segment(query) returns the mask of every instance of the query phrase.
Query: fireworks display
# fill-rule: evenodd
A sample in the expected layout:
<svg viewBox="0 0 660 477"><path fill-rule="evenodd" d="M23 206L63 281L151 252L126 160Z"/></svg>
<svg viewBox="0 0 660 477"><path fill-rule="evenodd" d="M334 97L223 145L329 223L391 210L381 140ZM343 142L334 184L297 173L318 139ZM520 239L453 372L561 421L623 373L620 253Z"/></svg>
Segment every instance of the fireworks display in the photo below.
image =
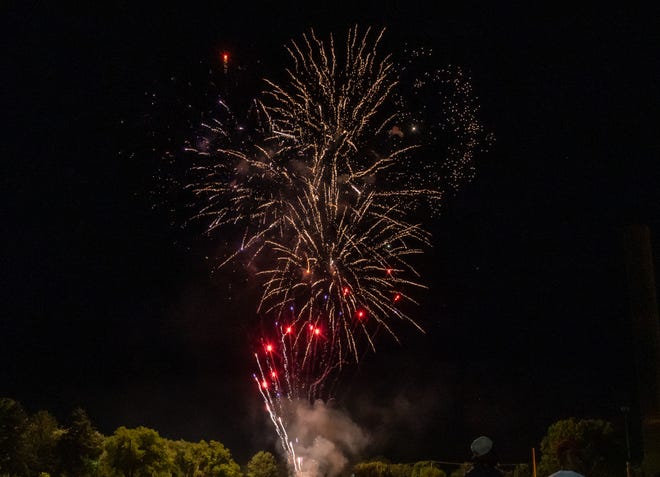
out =
<svg viewBox="0 0 660 477"><path fill-rule="evenodd" d="M478 110L467 79L460 69L419 69L419 59L430 61L431 51L406 51L405 61L397 62L378 51L384 31L351 29L342 47L332 38L321 40L311 31L286 46L291 61L283 82L265 80L265 92L251 103L247 121L238 121L220 97L216 114L206 119L185 149L191 179L186 186L197 206L194 216L208 224L208 233L219 231L236 238L235 248L219 261L219 267L238 262L253 271L263 287L255 312L273 327L266 331L255 355L258 371L253 375L284 448L295 470L300 473L300 462L286 430L290 404L302 398L310 402L325 396L327 381L349 363L358 361L363 352L375 349L375 336L382 331L397 339L396 327L402 322L423 329L410 314L416 289L425 288L412 260L430 245L430 235L421 224L421 217L438 211L444 195L472 177L474 155L484 146L486 136L477 118Z"/></svg>

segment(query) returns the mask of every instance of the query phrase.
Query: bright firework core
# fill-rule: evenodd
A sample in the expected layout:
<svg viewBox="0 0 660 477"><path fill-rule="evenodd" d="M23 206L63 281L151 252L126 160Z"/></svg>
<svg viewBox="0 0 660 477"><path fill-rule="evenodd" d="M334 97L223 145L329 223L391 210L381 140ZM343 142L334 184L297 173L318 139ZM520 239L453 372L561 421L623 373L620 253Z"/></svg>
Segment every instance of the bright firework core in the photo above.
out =
<svg viewBox="0 0 660 477"><path fill-rule="evenodd" d="M243 229L235 249L220 265L238 261L254 269L264 288L256 312L274 325L255 356L259 371L254 377L293 471L301 473L304 465L296 454L295 437L289 435L294 403L324 400L327 380L349 362L357 362L364 350L375 349L374 337L382 329L396 339L396 322L406 322L422 330L409 313L415 289L425 288L410 259L430 244L430 234L414 220L417 209L438 210L444 192L471 175L473 153L482 143L483 130L474 115L476 108L470 101L468 84L460 73L452 76L439 71L416 77L410 62L397 67L390 57L376 52L384 31L359 34L357 27L349 31L345 46L337 49L333 37L324 43L312 32L286 46L292 62L285 85L269 81L262 99L253 101L253 127L248 135L231 116L222 99L219 103L224 114L204 125L203 134L187 150L195 154L194 181L189 186L200 203L195 217L209 221L209 232L222 228ZM421 90L450 85L452 93L439 96L427 93L442 114L421 103ZM441 156L434 144L441 137L454 136ZM437 124L433 118L443 116L445 122Z"/></svg>

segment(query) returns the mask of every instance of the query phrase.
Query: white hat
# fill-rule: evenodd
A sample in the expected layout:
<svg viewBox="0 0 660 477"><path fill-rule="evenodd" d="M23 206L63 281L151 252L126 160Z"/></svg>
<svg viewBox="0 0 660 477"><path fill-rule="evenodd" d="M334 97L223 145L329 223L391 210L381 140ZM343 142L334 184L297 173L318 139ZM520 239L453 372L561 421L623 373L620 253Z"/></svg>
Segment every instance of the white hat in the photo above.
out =
<svg viewBox="0 0 660 477"><path fill-rule="evenodd" d="M480 436L472 442L470 448L474 457L480 457L488 453L492 448L493 444L492 440L485 436Z"/></svg>

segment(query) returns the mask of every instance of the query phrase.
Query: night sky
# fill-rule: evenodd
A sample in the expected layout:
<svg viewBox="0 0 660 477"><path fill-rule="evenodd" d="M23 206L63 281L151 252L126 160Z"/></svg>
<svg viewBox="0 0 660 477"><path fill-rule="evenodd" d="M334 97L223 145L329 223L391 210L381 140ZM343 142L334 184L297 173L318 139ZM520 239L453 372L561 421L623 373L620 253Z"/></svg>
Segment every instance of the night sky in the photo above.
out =
<svg viewBox="0 0 660 477"><path fill-rule="evenodd" d="M203 80L196 70L220 67L218 53L227 49L247 70L276 68L284 43L311 28L341 35L353 24L387 27L386 42L394 47L407 43L434 47L438 61L461 66L471 75L484 122L496 139L489 152L478 157L476 178L448 201L442 215L430 224L434 239L422 272L430 288L416 312L427 334L402 328L400 346L383 336L377 350L343 375L334 389L335 403L374 436L370 455L383 454L396 461L465 460L470 440L483 433L492 437L506 462L523 462L551 423L564 417L602 417L622 426L621 405L634 403L634 374L621 232L631 223L650 225L658 271L660 251L660 116L660 9L586 9L426 6L436 2L360 2L360 8L325 1L302 7L279 2L214 2L212 6L160 7L121 2L80 9L28 2L11 2L3 7L2 127L0 313L0 395L17 399L31 412L46 408L62 420L76 405L85 408L99 431L110 435L118 425L153 427L168 439L219 439L241 463L258 450L276 445L251 376L254 338L253 294L227 272L212 274L204 257L212 245L170 227L168 214L153 206L154 157L127 153L149 128L148 98L173 76Z"/></svg>

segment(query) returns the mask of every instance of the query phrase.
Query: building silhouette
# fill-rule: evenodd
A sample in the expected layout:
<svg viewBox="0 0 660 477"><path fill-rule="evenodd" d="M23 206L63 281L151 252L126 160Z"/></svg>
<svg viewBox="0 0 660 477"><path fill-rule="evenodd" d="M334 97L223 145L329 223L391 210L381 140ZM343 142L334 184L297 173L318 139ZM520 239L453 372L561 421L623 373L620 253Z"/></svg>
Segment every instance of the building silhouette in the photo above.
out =
<svg viewBox="0 0 660 477"><path fill-rule="evenodd" d="M648 226L642 225L633 225L626 228L624 235L626 274L628 285L633 349L637 382L637 390L639 413L641 420L642 447L643 454L642 467L645 477L654 477L660 474L660 329L654 272L651 238Z"/></svg>

